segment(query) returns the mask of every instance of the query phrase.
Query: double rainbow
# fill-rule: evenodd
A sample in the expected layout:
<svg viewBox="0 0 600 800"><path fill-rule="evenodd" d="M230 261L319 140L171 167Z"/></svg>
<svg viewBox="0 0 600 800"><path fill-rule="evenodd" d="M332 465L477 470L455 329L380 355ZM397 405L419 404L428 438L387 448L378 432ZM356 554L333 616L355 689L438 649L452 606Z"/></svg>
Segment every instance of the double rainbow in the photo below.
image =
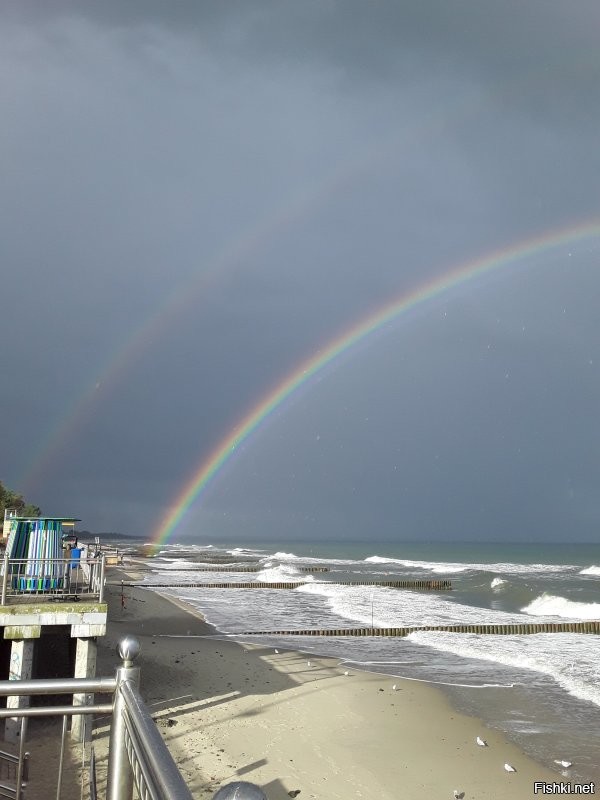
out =
<svg viewBox="0 0 600 800"><path fill-rule="evenodd" d="M203 457L152 534L153 543L160 545L167 543L188 510L247 438L263 424L284 401L313 376L352 347L411 309L441 295L445 292L501 268L562 246L572 245L582 240L600 238L600 221L596 219L557 231L553 230L517 243L457 267L388 303L355 324L297 367L248 412L207 457Z"/></svg>

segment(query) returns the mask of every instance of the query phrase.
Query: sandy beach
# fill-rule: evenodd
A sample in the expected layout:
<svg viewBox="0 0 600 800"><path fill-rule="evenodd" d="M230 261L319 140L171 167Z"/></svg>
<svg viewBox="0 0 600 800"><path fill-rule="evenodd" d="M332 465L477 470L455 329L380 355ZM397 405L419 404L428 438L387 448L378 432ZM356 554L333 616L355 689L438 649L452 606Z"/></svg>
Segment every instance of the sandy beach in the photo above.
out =
<svg viewBox="0 0 600 800"><path fill-rule="evenodd" d="M255 645L246 645L210 638L215 631L185 605L144 589L125 587L125 608L121 607L119 587L110 588L109 634L98 642L98 674L111 675L117 660L115 649L119 638L127 633L138 637L141 644L142 693L195 798L210 798L219 787L234 780L248 780L261 786L270 800L283 800L291 796L329 800L378 797L382 800L451 798L455 789L467 798L534 798L533 782L564 780L561 775L536 764L496 732L485 729L480 721L455 712L439 689L426 684L351 670L348 676L336 660ZM106 725L99 721L94 736L100 776L106 767ZM477 735L489 742L487 747L476 746ZM515 774L504 771L505 761L516 768Z"/></svg>

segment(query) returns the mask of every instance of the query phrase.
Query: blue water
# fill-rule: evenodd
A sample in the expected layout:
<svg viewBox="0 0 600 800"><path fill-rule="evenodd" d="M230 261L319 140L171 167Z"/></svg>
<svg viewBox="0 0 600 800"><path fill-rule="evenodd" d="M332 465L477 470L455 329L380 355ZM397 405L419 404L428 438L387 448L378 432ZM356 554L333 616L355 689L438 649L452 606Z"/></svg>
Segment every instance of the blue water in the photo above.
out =
<svg viewBox="0 0 600 800"><path fill-rule="evenodd" d="M172 593L197 607L222 633L244 641L246 631L281 629L413 626L600 619L600 548L591 545L497 543L281 542L170 544L153 560L146 582L197 583L217 581L307 581L306 585L292 591L202 589L197 587L171 589ZM600 636L578 634L542 634L527 636L487 636L420 631L404 639L365 638L263 637L254 641L335 656L356 668L434 683L450 696L455 706L483 719L490 726L504 731L533 757L560 772L553 759L574 761L568 777L600 781ZM453 586L452 592L420 592L368 586L340 586L337 581L449 578ZM196 572L193 568L216 557L231 557L240 564L255 563L261 570L255 573L238 573L234 562L226 573ZM318 564L329 567L330 572L305 575L298 567Z"/></svg>

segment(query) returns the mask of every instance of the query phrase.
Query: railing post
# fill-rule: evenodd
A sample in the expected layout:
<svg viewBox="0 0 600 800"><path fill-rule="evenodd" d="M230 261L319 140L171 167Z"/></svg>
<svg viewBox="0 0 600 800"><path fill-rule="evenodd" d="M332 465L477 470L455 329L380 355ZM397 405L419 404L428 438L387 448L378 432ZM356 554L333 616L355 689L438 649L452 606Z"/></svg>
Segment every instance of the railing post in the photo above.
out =
<svg viewBox="0 0 600 800"><path fill-rule="evenodd" d="M3 565L2 587L1 602L2 606L6 605L6 599L8 578L9 558L9 554L7 549L4 554Z"/></svg>
<svg viewBox="0 0 600 800"><path fill-rule="evenodd" d="M23 775L25 759L25 743L27 732L28 719L25 717L21 717L21 723L19 749L16 783L15 800L21 800L23 789Z"/></svg>
<svg viewBox="0 0 600 800"><path fill-rule="evenodd" d="M100 559L100 576L99 578L100 582L99 591L99 603L104 603L105 566L105 558L104 554L101 554Z"/></svg>
<svg viewBox="0 0 600 800"><path fill-rule="evenodd" d="M127 711L125 701L120 690L121 684L128 681L137 689L139 688L140 674L140 668L133 665L140 651L139 641L133 637L129 636L122 639L117 647L117 651L123 662L122 666L116 669L116 687L110 736L106 800L131 800L133 793L133 775L127 751L127 734L125 718Z"/></svg>

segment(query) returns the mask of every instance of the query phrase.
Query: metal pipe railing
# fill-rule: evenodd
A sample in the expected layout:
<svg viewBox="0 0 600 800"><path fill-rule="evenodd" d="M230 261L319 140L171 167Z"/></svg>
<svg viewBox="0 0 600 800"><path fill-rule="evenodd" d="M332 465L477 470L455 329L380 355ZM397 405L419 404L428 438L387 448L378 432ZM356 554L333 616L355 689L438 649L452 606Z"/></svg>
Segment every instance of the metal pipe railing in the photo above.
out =
<svg viewBox="0 0 600 800"><path fill-rule="evenodd" d="M0 601L2 606L6 605L7 588L8 574L8 566L9 560L8 555L8 551L5 551L3 562L2 579L2 588L1 599Z"/></svg>
<svg viewBox="0 0 600 800"><path fill-rule="evenodd" d="M13 597L75 597L84 596L97 597L100 602L104 602L105 577L105 554L83 560L67 556L60 558L32 558L10 559L6 550L2 563L2 575L0 605L4 605Z"/></svg>
<svg viewBox="0 0 600 800"><path fill-rule="evenodd" d="M128 741L126 726L126 716L128 712L124 695L120 690L121 685L129 681L138 687L140 679L140 668L133 665L140 649L138 641L132 637L126 637L118 644L118 652L123 662L116 672L116 684L114 703L113 718L110 730L107 786L107 800L131 800L133 792L134 775L136 774L136 763L130 756L127 745Z"/></svg>
<svg viewBox="0 0 600 800"><path fill-rule="evenodd" d="M28 765L29 753L25 751L25 741L21 740L18 755L0 750L0 765L5 765L7 769L5 774L3 773L0 782L0 797L9 798L9 800L19 800L22 791L26 786L28 779ZM21 721L21 733L24 733L24 720ZM15 783L8 783L11 779Z"/></svg>
<svg viewBox="0 0 600 800"><path fill-rule="evenodd" d="M139 794L143 797L143 785L149 790L151 797L179 798L192 800L192 796L183 778L164 743L157 729L156 724L148 712L134 684L125 680L118 689L124 696L127 712L125 723L127 731L135 755L142 768L140 778L136 781Z"/></svg>
<svg viewBox="0 0 600 800"><path fill-rule="evenodd" d="M61 746L59 760L59 769L57 781L57 785L56 800L60 800L60 798L62 787L62 780L66 737L67 729L67 716L64 714L61 735Z"/></svg>
<svg viewBox="0 0 600 800"><path fill-rule="evenodd" d="M21 718L20 755L12 758L19 764L17 786L8 786L6 796L17 800L21 797L23 769L27 756L24 752L27 722L29 717L62 716L63 721L57 790L56 799L60 798L62 782L67 718L76 715L105 714L113 715L110 730L106 800L132 800L134 784L140 798L144 800L193 800L192 795L172 756L157 729L154 721L139 693L140 668L134 664L140 650L138 641L132 637L126 637L119 642L118 651L123 661L114 678L55 679L0 681L0 696L19 696L52 694L109 693L114 695L113 703L79 706L27 707L0 709L0 718ZM221 788L214 796L214 800L266 800L264 792L252 783L235 782ZM4 787L0 783L0 797Z"/></svg>
<svg viewBox="0 0 600 800"><path fill-rule="evenodd" d="M16 782L15 800L20 800L24 786L23 781L24 771L26 762L25 755L25 746L28 722L28 718L24 717L21 720L21 725L19 745L18 764Z"/></svg>
<svg viewBox="0 0 600 800"><path fill-rule="evenodd" d="M0 709L0 719L5 719L19 717L27 718L32 717L59 716L78 716L84 714L112 714L113 710L113 703L106 704L98 704L82 706L47 706L33 707L27 706L16 709L14 708Z"/></svg>
<svg viewBox="0 0 600 800"><path fill-rule="evenodd" d="M105 577L105 572L106 560L104 554L100 554L100 574L99 579L100 583L98 588L99 590L99 603L104 603Z"/></svg>
<svg viewBox="0 0 600 800"><path fill-rule="evenodd" d="M42 679L0 681L0 696L29 695L48 695L82 693L96 693L113 694L117 685L116 678L101 677L96 678ZM14 690L18 688L18 693Z"/></svg>

